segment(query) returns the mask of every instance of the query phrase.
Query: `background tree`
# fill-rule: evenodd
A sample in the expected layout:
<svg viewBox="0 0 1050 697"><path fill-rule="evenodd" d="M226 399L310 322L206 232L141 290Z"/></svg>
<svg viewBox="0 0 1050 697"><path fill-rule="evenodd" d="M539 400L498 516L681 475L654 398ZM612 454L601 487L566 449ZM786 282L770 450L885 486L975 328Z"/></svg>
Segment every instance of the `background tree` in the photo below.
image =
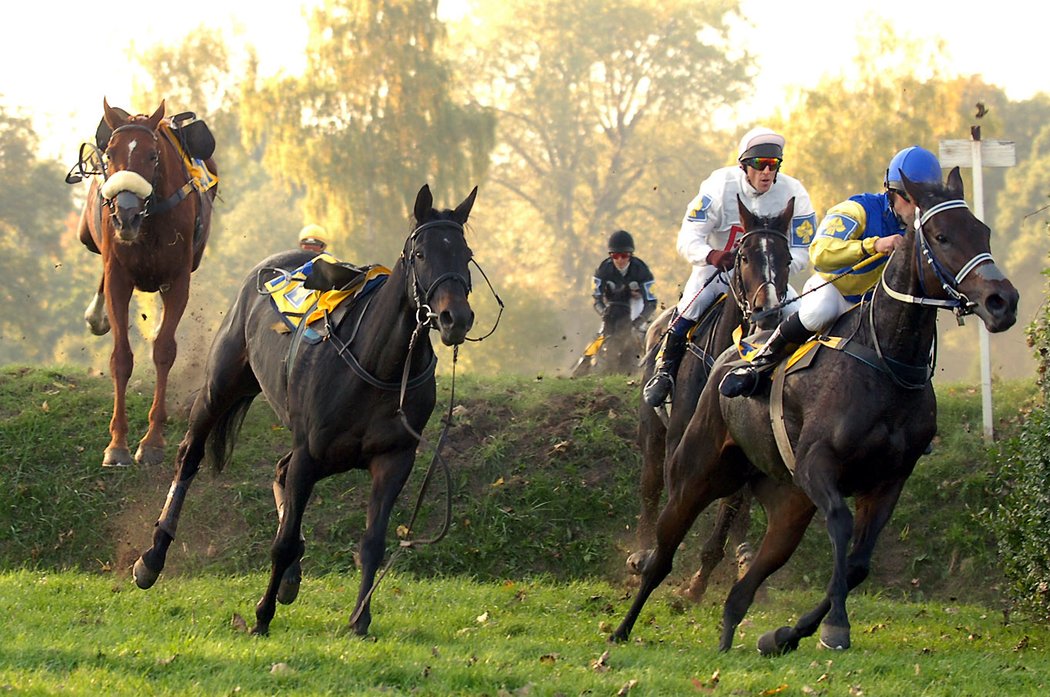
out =
<svg viewBox="0 0 1050 697"><path fill-rule="evenodd" d="M65 170L57 162L38 159L38 138L28 118L0 106L0 175L5 183L0 193L0 268L4 281L0 286L0 302L6 310L0 315L0 362L28 362L51 359L51 349L66 330L66 324L53 318L64 311L69 291L62 250L65 243L71 205L71 190L63 181Z"/></svg>
<svg viewBox="0 0 1050 697"><path fill-rule="evenodd" d="M578 291L588 288L593 268L609 233L620 227L652 228L652 212L666 221L667 211L651 192L660 190L659 169L681 153L693 160L693 178L700 177L701 161L711 159L712 149L695 146L712 129L705 120L743 93L748 57L729 58L727 22L739 12L736 2L671 2L658 5L630 0L570 2L566 0L514 0L483 21L491 28L466 72L479 78L473 92L500 115L491 179L514 201L514 211L527 221L521 243L535 251L529 260L535 269L554 270ZM689 197L675 204L671 218L680 218ZM718 142L712 150L722 155L725 146Z"/></svg>
<svg viewBox="0 0 1050 697"><path fill-rule="evenodd" d="M484 177L494 124L490 114L458 98L454 77L440 49L446 32L436 16L437 0L326 0L311 14L306 73L302 77L270 80L246 101L241 114L251 143L264 147L264 161L272 173L304 191L306 215L328 229L343 257L360 262L392 263L403 243L412 203L421 185L429 182L440 205L454 206Z"/></svg>

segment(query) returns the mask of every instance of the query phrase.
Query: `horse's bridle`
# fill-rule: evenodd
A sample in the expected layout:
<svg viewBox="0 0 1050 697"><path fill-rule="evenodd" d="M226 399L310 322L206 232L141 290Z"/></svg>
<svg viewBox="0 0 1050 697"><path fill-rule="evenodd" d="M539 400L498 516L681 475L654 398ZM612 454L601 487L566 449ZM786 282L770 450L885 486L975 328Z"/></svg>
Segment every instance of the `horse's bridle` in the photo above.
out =
<svg viewBox="0 0 1050 697"><path fill-rule="evenodd" d="M147 217L152 213L159 212L153 204L155 199L156 187L159 171L160 160L158 156L158 160L154 163L152 177L148 180L151 188L151 193L144 199L143 210L143 218ZM141 130L147 132L153 140L153 144L157 147L158 139L157 131L139 123L128 123L113 130L110 136L110 141L118 134L134 130ZM103 156L102 161L103 169L102 173L104 183L111 176L107 167L108 158ZM114 205L115 197L109 198L102 196L102 202L112 210Z"/></svg>
<svg viewBox="0 0 1050 697"><path fill-rule="evenodd" d="M753 306L757 299L757 295L766 284L755 289L752 298L747 298L742 287L737 287L743 280L739 272L730 276L729 288L737 304L740 308L745 322L750 324L753 313ZM741 238L735 249L734 268L739 267L744 241L752 235L763 236L775 236L782 239L787 239L787 235L782 231L771 228L760 228L747 231ZM784 300L777 295L778 309L783 308Z"/></svg>
<svg viewBox="0 0 1050 697"><path fill-rule="evenodd" d="M450 220L434 220L422 224L415 228L409 237L403 257L408 268L410 292L416 307L416 318L419 325L428 329L434 328L433 322L437 317L430 306L431 299L438 286L446 281L453 280L459 282L464 288L468 295L472 290L470 279L455 271L447 271L433 280L425 291L419 280L414 263L416 256L416 248L419 235L426 230L441 227L449 227L457 230L465 235L463 224Z"/></svg>
<svg viewBox="0 0 1050 697"><path fill-rule="evenodd" d="M923 231L923 225L935 216L947 210L962 208L968 209L967 203L959 198L942 202L925 211L917 210L914 225L917 242L915 246L916 260L916 267L921 270L923 258L933 272L948 298L944 299L928 297L923 273L917 274L922 295L916 296L899 292L889 287L884 273L881 278L881 286L889 296L899 301L907 303L953 310L961 325L964 316L973 313L976 304L959 291L958 287L973 270L985 262L995 263L992 254L985 252L976 254L953 275L945 269L943 265L936 257Z"/></svg>

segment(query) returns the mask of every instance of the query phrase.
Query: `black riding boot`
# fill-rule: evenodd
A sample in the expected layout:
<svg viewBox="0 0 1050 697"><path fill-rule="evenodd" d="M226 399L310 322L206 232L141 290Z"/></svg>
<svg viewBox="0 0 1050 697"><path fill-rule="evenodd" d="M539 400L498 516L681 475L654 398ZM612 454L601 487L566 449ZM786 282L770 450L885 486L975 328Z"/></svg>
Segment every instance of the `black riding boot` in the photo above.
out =
<svg viewBox="0 0 1050 697"><path fill-rule="evenodd" d="M727 397L750 396L759 388L766 372L799 345L809 339L812 334L810 330L806 329L795 313L780 323L770 336L765 345L749 364L732 369L723 378L719 386L720 393Z"/></svg>
<svg viewBox="0 0 1050 697"><path fill-rule="evenodd" d="M673 392L675 378L686 349L687 337L670 331L665 336L661 360L654 374L643 388L643 400L651 407L658 407L664 403Z"/></svg>

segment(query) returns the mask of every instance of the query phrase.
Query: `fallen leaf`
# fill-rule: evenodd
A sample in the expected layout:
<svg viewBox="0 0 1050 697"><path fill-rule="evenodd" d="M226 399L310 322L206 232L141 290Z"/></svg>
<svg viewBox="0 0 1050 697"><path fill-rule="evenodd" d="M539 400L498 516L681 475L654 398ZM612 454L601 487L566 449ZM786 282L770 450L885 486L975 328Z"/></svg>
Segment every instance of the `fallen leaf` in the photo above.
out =
<svg viewBox="0 0 1050 697"><path fill-rule="evenodd" d="M284 675L291 674L295 672L287 663L281 662L276 663L272 664L270 671L271 674L280 675Z"/></svg>
<svg viewBox="0 0 1050 697"><path fill-rule="evenodd" d="M493 488L502 486L506 483L505 482L504 478L501 476L494 482L491 485Z"/></svg>
<svg viewBox="0 0 1050 697"><path fill-rule="evenodd" d="M638 680L633 679L625 683L617 693L617 697L623 697L628 694L630 690L638 685Z"/></svg>
<svg viewBox="0 0 1050 697"><path fill-rule="evenodd" d="M248 627L246 622L243 617L236 613L234 613L231 623L232 628L237 631L248 632Z"/></svg>
<svg viewBox="0 0 1050 697"><path fill-rule="evenodd" d="M591 667L594 670L598 672L604 672L609 670L609 666L607 662L610 654L606 649L596 661L592 662Z"/></svg>
<svg viewBox="0 0 1050 697"><path fill-rule="evenodd" d="M485 623L489 621L490 617L489 613L486 611L480 615L476 617L476 622L480 624Z"/></svg>
<svg viewBox="0 0 1050 697"><path fill-rule="evenodd" d="M550 665L554 665L559 657L559 655L555 653L551 653L549 654L545 654L540 657L539 660L541 664Z"/></svg>
<svg viewBox="0 0 1050 697"><path fill-rule="evenodd" d="M46 400L41 404L41 409L44 413L48 413L50 409L49 406L48 402Z"/></svg>
<svg viewBox="0 0 1050 697"><path fill-rule="evenodd" d="M777 687L766 690L760 693L761 695L766 696L778 694L788 689L788 684L782 684Z"/></svg>

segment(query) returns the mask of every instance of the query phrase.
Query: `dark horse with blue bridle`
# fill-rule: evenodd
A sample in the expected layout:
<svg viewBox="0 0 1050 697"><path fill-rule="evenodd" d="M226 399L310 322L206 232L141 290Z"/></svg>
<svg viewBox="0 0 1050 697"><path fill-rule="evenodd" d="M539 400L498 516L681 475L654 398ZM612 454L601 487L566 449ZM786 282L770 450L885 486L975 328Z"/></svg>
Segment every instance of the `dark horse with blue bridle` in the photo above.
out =
<svg viewBox="0 0 1050 697"><path fill-rule="evenodd" d="M914 183L903 177L904 190L918 206L917 223L886 264L872 300L841 317L827 336L848 338L840 351L820 346L809 368L791 373L778 372L769 393L749 398L724 398L717 389L734 355L728 350L715 366L683 438L667 463L668 499L657 524L657 547L641 564L643 581L633 604L611 639L626 641L647 599L671 570L674 553L698 514L714 501L748 486L767 513L767 532L748 572L734 584L725 602L720 650L727 651L759 585L791 557L815 513L821 512L830 538L833 563L825 597L795 624L767 632L759 640L758 649L769 656L793 650L823 623L820 642L831 648L848 648L851 644L846 595L867 577L877 538L888 521L905 483L936 430L936 402L929 363L935 339L937 308L952 308L961 315L975 311L990 332L1003 332L1016 322L1018 292L999 270L989 252L990 230L968 210L958 167L950 171L946 185ZM855 511L851 513L846 498L854 497Z"/></svg>
<svg viewBox="0 0 1050 697"><path fill-rule="evenodd" d="M366 635L371 619L368 599L384 553L390 512L412 469L420 436L436 404L435 355L428 332L437 330L444 344L455 347L463 342L475 319L469 302L471 253L463 232L477 193L476 187L455 210L436 211L428 185L420 189L414 207L415 225L385 283L352 306L340 322L326 320L327 339L314 344L295 344L297 334L273 331L278 318L267 295L259 293L259 277L275 269L296 270L314 255L297 250L271 256L252 270L213 341L204 383L191 408L188 429L178 449L175 478L153 535L153 544L134 565L134 578L140 588L151 588L164 566L187 492L206 452L219 469L229 460L237 432L251 402L261 392L293 436L292 450L279 460L273 488L280 522L271 550L272 568L269 583L256 608L255 634L267 634L278 601L290 604L298 594L305 543L301 533L303 514L315 484L326 477L353 469L368 470L372 480L366 527L360 545L361 584L350 626L358 635ZM317 260L306 286L323 290L342 288L361 271Z"/></svg>

